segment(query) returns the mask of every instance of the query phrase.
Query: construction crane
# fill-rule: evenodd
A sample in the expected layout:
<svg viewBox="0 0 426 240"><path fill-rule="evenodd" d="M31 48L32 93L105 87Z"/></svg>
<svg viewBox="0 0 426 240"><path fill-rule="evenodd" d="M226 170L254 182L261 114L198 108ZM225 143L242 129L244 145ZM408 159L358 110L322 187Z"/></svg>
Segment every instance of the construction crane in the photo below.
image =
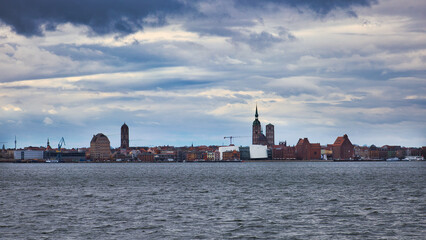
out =
<svg viewBox="0 0 426 240"><path fill-rule="evenodd" d="M230 140L230 145L232 145L232 139L235 138L241 138L250 137L248 136L225 136L224 139L225 139L229 138Z"/></svg>
<svg viewBox="0 0 426 240"><path fill-rule="evenodd" d="M66 145L65 142L64 138L62 137L58 144L57 155L57 160L60 162L62 159L62 153L61 151L62 145Z"/></svg>

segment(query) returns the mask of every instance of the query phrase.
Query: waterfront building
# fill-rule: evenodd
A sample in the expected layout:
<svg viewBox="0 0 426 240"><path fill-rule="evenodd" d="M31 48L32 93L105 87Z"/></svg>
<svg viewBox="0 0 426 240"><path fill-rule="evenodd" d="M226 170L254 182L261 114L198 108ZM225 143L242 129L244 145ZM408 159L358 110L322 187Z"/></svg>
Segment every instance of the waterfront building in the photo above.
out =
<svg viewBox="0 0 426 240"><path fill-rule="evenodd" d="M401 152L401 146L395 146L385 145L381 147L381 151L385 153L381 154L387 159L388 158L393 158L397 157L402 158L403 156L398 156L398 152L400 152L400 155L402 155Z"/></svg>
<svg viewBox="0 0 426 240"><path fill-rule="evenodd" d="M376 159L374 160L380 159L379 149L374 145L371 145L369 149L369 159L373 159L371 160Z"/></svg>
<svg viewBox="0 0 426 240"><path fill-rule="evenodd" d="M268 159L268 155L267 146L265 145L251 145L250 148L250 159L256 160L261 160Z"/></svg>
<svg viewBox="0 0 426 240"><path fill-rule="evenodd" d="M236 150L231 150L233 151L227 151L223 152L223 159L221 160L226 161L240 160L240 152Z"/></svg>
<svg viewBox="0 0 426 240"><path fill-rule="evenodd" d="M98 135L94 135L91 141L90 146L90 158L93 160L108 160L110 157L111 153L110 142L108 138L108 137L101 133L96 134Z"/></svg>
<svg viewBox="0 0 426 240"><path fill-rule="evenodd" d="M239 151L239 147L235 146L231 145L233 146L227 146L219 147L218 150L220 155L219 156L219 160L223 160L223 153L226 152L232 151L236 150L234 151ZM216 157L215 158L216 160Z"/></svg>
<svg viewBox="0 0 426 240"><path fill-rule="evenodd" d="M125 149L129 148L129 129L126 123L124 123L121 128L121 149Z"/></svg>
<svg viewBox="0 0 426 240"><path fill-rule="evenodd" d="M361 146L355 145L354 148L354 153L355 159L364 160L369 159L370 152L368 147L366 146Z"/></svg>
<svg viewBox="0 0 426 240"><path fill-rule="evenodd" d="M245 147L240 146L239 149L240 155L240 159L243 160L249 160L250 158L250 147L247 146Z"/></svg>
<svg viewBox="0 0 426 240"><path fill-rule="evenodd" d="M154 162L154 154L148 152L145 152L141 153L138 157L139 160L143 162Z"/></svg>
<svg viewBox="0 0 426 240"><path fill-rule="evenodd" d="M280 145L276 145L272 146L272 159L275 160L292 160L296 159L295 147L286 146L286 144L278 144Z"/></svg>
<svg viewBox="0 0 426 240"><path fill-rule="evenodd" d="M189 161L193 161L197 160L197 156L196 152L192 151L191 152L187 152L186 156L186 160Z"/></svg>
<svg viewBox="0 0 426 240"><path fill-rule="evenodd" d="M346 134L344 136L338 137L337 138L334 143L332 147L333 155L333 159L340 160L346 160L353 159L354 157L354 147Z"/></svg>
<svg viewBox="0 0 426 240"><path fill-rule="evenodd" d="M295 148L296 152L296 158L299 160L317 160L321 159L321 147L319 143L310 143L308 139L309 138L300 138Z"/></svg>
<svg viewBox="0 0 426 240"><path fill-rule="evenodd" d="M252 129L252 144L255 145L268 145L268 138L263 134L261 124L259 120L258 119L258 111L257 106L256 104L255 119L253 122ZM272 143L274 140L274 127L271 123L271 125L269 128L269 136Z"/></svg>
<svg viewBox="0 0 426 240"><path fill-rule="evenodd" d="M214 151L214 161L220 161L220 158L221 154L219 150L220 149L218 149Z"/></svg>
<svg viewBox="0 0 426 240"><path fill-rule="evenodd" d="M210 161L214 161L215 157L215 155L213 151L211 150L212 151L208 151L207 154L207 159L205 160Z"/></svg>
<svg viewBox="0 0 426 240"><path fill-rule="evenodd" d="M177 159L177 152L174 147L170 146L162 146L164 147L159 147L155 152L155 161L167 161L165 162L176 161Z"/></svg>
<svg viewBox="0 0 426 240"><path fill-rule="evenodd" d="M14 159L17 160L43 160L44 158L44 151L42 150L15 150L14 153Z"/></svg>

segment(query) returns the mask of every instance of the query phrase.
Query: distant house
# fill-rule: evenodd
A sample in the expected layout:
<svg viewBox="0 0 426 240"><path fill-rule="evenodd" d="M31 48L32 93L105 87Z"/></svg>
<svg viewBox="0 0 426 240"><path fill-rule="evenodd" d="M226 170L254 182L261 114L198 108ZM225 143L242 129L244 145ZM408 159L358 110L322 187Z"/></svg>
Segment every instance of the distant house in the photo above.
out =
<svg viewBox="0 0 426 240"><path fill-rule="evenodd" d="M376 159L374 160L380 159L380 155L379 150L375 145L371 145L369 149L369 158L372 159Z"/></svg>
<svg viewBox="0 0 426 240"><path fill-rule="evenodd" d="M332 146L333 155L333 159L339 160L352 159L354 158L354 147L346 134L345 135L341 137L337 137L337 138Z"/></svg>
<svg viewBox="0 0 426 240"><path fill-rule="evenodd" d="M223 159L221 160L225 161L240 160L240 152L236 150L234 150L230 151L232 150L223 152Z"/></svg>

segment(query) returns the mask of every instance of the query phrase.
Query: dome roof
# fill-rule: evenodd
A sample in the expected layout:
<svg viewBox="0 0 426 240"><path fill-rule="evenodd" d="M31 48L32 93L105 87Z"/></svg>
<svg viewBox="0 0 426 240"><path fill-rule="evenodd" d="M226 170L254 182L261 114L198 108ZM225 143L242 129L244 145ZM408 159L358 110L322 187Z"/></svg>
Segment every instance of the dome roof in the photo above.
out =
<svg viewBox="0 0 426 240"><path fill-rule="evenodd" d="M107 140L109 143L109 140L107 136L101 133L96 134L98 135L94 135L91 141L91 143L100 142L98 141Z"/></svg>

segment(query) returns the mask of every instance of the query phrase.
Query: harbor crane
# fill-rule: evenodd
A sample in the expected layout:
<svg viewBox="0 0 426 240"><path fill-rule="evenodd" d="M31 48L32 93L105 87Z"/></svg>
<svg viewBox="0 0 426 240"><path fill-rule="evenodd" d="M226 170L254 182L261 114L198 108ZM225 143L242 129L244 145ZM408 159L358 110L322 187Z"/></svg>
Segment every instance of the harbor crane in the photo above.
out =
<svg viewBox="0 0 426 240"><path fill-rule="evenodd" d="M249 136L225 136L224 139L225 139L229 138L230 140L230 145L232 145L232 139L235 138L244 138Z"/></svg>
<svg viewBox="0 0 426 240"><path fill-rule="evenodd" d="M58 144L57 155L57 160L60 162L62 159L62 149L61 151L62 145L66 145L65 142L64 138L62 137Z"/></svg>

